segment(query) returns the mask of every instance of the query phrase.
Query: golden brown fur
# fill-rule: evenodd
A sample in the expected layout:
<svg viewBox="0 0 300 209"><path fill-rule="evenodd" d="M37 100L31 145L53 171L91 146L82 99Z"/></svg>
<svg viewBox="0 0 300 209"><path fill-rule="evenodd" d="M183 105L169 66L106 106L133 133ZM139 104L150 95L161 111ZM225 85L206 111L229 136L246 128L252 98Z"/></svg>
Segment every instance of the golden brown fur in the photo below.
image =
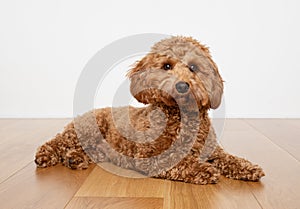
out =
<svg viewBox="0 0 300 209"><path fill-rule="evenodd" d="M255 181L259 180L264 174L261 168L244 159L228 154L218 145L214 131L207 113L210 108L216 109L220 104L223 91L223 82L216 65L213 61L208 49L192 38L182 37L174 37L160 41L154 45L150 52L127 73L131 83L130 89L133 96L139 101L149 106L141 108L130 107L108 108L98 109L87 113L67 125L62 133L57 134L54 138L40 147L37 152L35 161L38 167L46 167L60 163L73 169L86 169L92 161L96 163L107 161L111 162L122 167L136 170L149 176L198 184L217 183L220 174L230 178ZM181 82L185 82L181 89L176 85ZM99 133L95 130L95 123Z"/></svg>

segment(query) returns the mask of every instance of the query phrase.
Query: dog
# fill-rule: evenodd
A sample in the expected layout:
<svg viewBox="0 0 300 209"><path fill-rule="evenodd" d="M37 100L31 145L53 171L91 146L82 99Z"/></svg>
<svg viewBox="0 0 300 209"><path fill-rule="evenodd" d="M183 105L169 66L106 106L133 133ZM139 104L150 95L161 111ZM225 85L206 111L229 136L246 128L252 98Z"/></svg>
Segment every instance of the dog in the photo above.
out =
<svg viewBox="0 0 300 209"><path fill-rule="evenodd" d="M221 174L232 179L257 181L265 175L261 167L252 163L245 159L237 157L228 153L218 144L215 133L208 115L209 109L215 109L219 107L223 92L223 81L207 47L191 37L174 36L160 41L153 46L148 54L134 65L127 74L130 81L130 90L133 96L140 102L147 105L143 107L121 107L96 109L76 118L66 126L62 133L58 133L54 138L38 148L35 158L35 162L40 169L60 163L72 169L86 169L91 163L110 162L121 167L134 170L151 177L180 181L196 184L202 184L217 183Z"/></svg>

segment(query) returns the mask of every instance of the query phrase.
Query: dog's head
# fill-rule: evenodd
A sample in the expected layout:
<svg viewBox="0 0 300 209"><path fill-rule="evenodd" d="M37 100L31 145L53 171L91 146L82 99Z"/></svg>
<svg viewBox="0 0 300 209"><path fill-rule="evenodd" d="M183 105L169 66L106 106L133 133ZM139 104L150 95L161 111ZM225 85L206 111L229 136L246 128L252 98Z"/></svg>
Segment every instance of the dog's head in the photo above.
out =
<svg viewBox="0 0 300 209"><path fill-rule="evenodd" d="M152 104L162 102L169 106L176 106L178 103L187 104L192 100L196 100L198 107L204 107L216 109L220 104L223 91L223 82L216 65L212 59L210 54L208 48L202 45L197 41L191 38L185 37L172 37L163 40L155 44L147 55L139 61L136 64L128 73L131 83L130 89L133 96L140 102L147 104Z"/></svg>

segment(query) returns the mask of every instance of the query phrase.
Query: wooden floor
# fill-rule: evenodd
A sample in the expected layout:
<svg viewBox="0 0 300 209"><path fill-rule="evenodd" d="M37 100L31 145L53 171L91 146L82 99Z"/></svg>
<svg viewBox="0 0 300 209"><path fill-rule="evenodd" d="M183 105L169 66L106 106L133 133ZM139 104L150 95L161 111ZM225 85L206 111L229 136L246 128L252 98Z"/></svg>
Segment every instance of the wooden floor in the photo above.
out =
<svg viewBox="0 0 300 209"><path fill-rule="evenodd" d="M120 209L190 209L205 208L222 209L247 208L251 209L262 208L295 209L300 207L300 120L270 119L228 119L220 141L227 151L246 158L261 165L266 172L266 176L259 182L250 182L238 181L222 178L218 184L201 186L155 179L134 179L117 176L105 171L98 166L93 166L84 171L74 171L61 166L43 169L36 169L33 159L36 147L62 129L69 120L61 119L0 119L0 209L19 209L32 208L45 209L49 208L54 209L64 208L73 209L81 208Z"/></svg>

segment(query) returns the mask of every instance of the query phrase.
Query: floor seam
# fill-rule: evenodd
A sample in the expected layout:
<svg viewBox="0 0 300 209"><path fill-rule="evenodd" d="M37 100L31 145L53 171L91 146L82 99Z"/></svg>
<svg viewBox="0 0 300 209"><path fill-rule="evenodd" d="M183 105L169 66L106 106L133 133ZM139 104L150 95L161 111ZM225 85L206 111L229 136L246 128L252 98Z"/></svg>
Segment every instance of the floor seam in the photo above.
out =
<svg viewBox="0 0 300 209"><path fill-rule="evenodd" d="M285 152L298 162L300 165L300 162L294 155L284 148L275 142L261 131L259 130L253 125L246 120L248 119L243 119L244 121L245 122L252 128L259 133L268 139L271 143L279 148Z"/></svg>
<svg viewBox="0 0 300 209"><path fill-rule="evenodd" d="M76 197L80 197L81 196L76 196L77 193L85 182L86 182L87 179L91 174L94 170L96 166L90 171L90 173L89 174L79 187L76 192L75 191L72 197L71 197L65 205L63 209L65 209L69 204L72 200L72 199Z"/></svg>
<svg viewBox="0 0 300 209"><path fill-rule="evenodd" d="M255 194L252 190L252 187L248 184L250 188L250 190L253 196L257 202L261 209L263 209L263 207L259 200L258 199Z"/></svg>
<svg viewBox="0 0 300 209"><path fill-rule="evenodd" d="M19 172L23 170L27 167L32 163L34 162L32 161L30 162L24 166L17 170L11 174L6 178L2 181L0 182L0 186L1 185L6 182L12 177L14 176Z"/></svg>

